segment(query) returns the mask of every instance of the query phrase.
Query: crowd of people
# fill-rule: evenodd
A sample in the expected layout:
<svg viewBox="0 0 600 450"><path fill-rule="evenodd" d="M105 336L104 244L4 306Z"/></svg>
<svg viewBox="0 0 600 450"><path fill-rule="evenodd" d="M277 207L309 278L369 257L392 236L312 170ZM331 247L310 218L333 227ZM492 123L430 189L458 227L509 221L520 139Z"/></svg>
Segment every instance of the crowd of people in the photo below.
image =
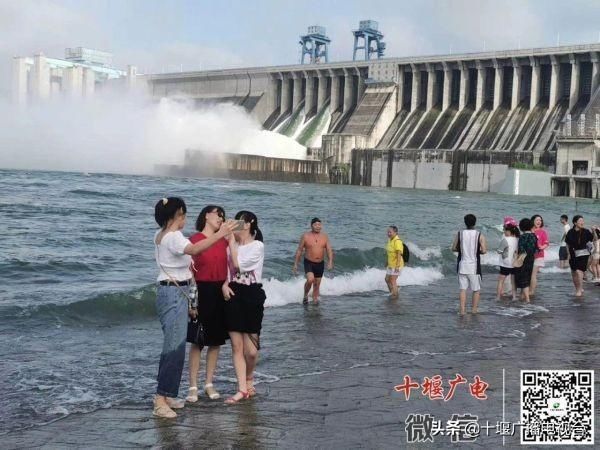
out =
<svg viewBox="0 0 600 450"><path fill-rule="evenodd" d="M517 290L520 290L520 300L527 303L535 295L538 284L538 272L545 264L545 251L550 245L548 234L544 227L543 218L537 214L529 218L523 218L518 222L510 216L504 218L503 227L504 236L497 251L499 255L499 273L496 294L498 300L504 297L505 281L510 278L512 300L517 300ZM560 267L570 267L576 297L583 297L585 274L589 269L592 275L591 282L600 283L600 226L593 226L590 230L585 227L584 217L577 215L572 218L573 228L568 224L568 216L562 215L560 219L564 231L559 249ZM459 314L463 316L466 312L467 291L472 290L472 313L478 313L481 285L481 256L488 251L485 238L475 227L477 218L472 214L467 214L464 218L466 229L460 231L453 237L452 250L458 253L457 270L460 290L459 299Z"/></svg>
<svg viewBox="0 0 600 450"><path fill-rule="evenodd" d="M220 348L229 339L238 391L226 399L225 404L235 404L256 395L254 373L260 348L260 337L266 296L262 286L264 255L263 237L255 214L245 210L237 212L234 220L226 220L225 211L221 206L209 205L202 209L195 222L196 233L188 239L182 233L186 221L187 207L180 197L168 197L158 201L155 207L155 219L160 228L154 236L155 257L158 268L156 306L164 337L160 360L153 415L164 418L177 417L176 410L184 407L185 402L177 399L184 366L186 345L189 341L189 391L185 401L192 403L198 402L198 380L202 350L206 348L206 375L203 392L213 401L221 396L213 384ZM545 252L550 244L542 216L535 215L518 221L511 217L505 217L503 225L504 236L498 249L500 270L496 292L498 300L504 296L505 282L510 278L513 300L517 300L517 288L522 301L529 302L536 292L538 270L544 266ZM559 252L560 264L570 266L577 298L583 295L584 273L589 269L593 274L594 281L600 283L600 226L586 230L583 217L577 214L570 229L567 216L560 216L564 231ZM467 291L472 290L472 312L477 314L481 287L481 256L488 251L487 239L475 228L477 219L472 213L464 217L465 228L454 235L452 250L458 253L457 268L460 291L460 315L466 314ZM311 219L310 231L303 233L295 255L292 271L296 273L303 254L305 277L303 303L307 304L312 289L313 304L319 303L320 287L327 258L327 270L333 270L333 248L319 218ZM408 258L408 249L398 235L398 228L392 224L387 230L385 281L392 299L398 297L398 278Z"/></svg>

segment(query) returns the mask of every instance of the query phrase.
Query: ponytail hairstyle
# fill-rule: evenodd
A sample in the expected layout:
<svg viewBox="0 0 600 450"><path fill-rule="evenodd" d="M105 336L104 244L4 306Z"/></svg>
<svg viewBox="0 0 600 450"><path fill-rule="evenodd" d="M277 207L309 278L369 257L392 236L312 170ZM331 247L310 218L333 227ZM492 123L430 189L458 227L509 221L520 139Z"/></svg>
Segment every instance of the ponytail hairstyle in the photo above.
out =
<svg viewBox="0 0 600 450"><path fill-rule="evenodd" d="M510 225L505 226L505 230L509 231L512 236L516 237L520 237L520 233L519 229L516 225L512 224L508 224Z"/></svg>
<svg viewBox="0 0 600 450"><path fill-rule="evenodd" d="M181 210L183 214L187 214L187 208L185 203L182 198L176 197L169 197L167 198L163 198L158 201L155 206L155 221L161 228L165 228L170 220L174 219L178 212Z"/></svg>
<svg viewBox="0 0 600 450"><path fill-rule="evenodd" d="M245 222L250 224L250 233L254 238L256 240L263 242L263 236L261 231L258 227L258 220L255 214L249 211L242 210L235 214L235 220L244 220Z"/></svg>

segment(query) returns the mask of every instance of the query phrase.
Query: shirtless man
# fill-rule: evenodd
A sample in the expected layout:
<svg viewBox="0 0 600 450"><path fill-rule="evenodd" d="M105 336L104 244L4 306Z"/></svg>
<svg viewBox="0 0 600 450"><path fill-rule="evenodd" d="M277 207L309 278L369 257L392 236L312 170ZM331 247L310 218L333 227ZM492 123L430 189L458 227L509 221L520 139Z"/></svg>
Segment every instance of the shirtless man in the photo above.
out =
<svg viewBox="0 0 600 450"><path fill-rule="evenodd" d="M319 299L319 289L325 266L324 258L327 251L327 270L333 270L333 252L328 235L322 232L322 224L319 218L313 218L311 221L311 231L302 234L295 257L295 261L293 267L293 273L296 274L298 265L303 252L305 251L304 267L307 281L304 286L303 304L308 304L308 295L312 287L313 290L313 303L318 303Z"/></svg>

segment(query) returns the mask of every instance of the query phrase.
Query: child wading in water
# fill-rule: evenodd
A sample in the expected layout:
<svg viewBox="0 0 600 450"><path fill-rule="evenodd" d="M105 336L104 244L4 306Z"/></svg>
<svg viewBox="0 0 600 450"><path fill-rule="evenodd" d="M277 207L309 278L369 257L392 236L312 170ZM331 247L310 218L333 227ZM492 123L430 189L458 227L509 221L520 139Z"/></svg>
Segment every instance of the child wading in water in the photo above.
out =
<svg viewBox="0 0 600 450"><path fill-rule="evenodd" d="M513 266L513 259L518 246L518 238L520 234L516 221L511 217L506 217L504 220L504 237L501 242L497 252L500 254L500 269L497 286L497 301L501 300L504 293L504 284L507 277L510 277L510 281L513 301L517 299L517 291L515 283L515 272Z"/></svg>

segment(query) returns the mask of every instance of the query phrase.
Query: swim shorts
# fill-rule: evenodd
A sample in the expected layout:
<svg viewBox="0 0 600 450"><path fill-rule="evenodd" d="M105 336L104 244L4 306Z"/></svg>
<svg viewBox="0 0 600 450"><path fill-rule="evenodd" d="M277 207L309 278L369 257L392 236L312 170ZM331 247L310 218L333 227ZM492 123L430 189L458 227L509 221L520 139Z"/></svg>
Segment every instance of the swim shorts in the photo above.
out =
<svg viewBox="0 0 600 450"><path fill-rule="evenodd" d="M325 265L324 261L318 262L313 262L305 258L304 261L304 269L305 273L309 273L309 272L314 274L315 278L322 278L324 273Z"/></svg>

